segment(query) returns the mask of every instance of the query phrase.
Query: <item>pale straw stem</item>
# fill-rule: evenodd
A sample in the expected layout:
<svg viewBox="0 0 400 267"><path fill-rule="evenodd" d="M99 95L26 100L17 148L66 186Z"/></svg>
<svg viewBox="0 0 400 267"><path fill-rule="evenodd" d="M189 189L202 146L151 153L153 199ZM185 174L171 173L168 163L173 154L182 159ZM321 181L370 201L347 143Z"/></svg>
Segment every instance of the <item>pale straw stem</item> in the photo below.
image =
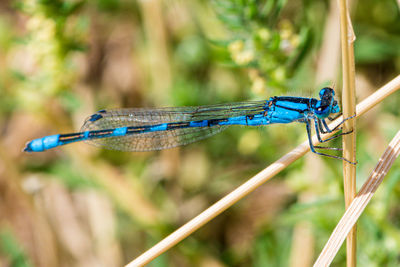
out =
<svg viewBox="0 0 400 267"><path fill-rule="evenodd" d="M388 147L380 159L377 165L370 176L352 202L337 225L314 265L315 266L329 266L340 248L346 237L351 230L369 202L395 160L398 156L400 152L400 130L390 143Z"/></svg>
<svg viewBox="0 0 400 267"><path fill-rule="evenodd" d="M355 38L349 13L348 3L347 0L339 0L340 19L341 39L343 86L342 100L343 114L345 119L355 114L355 76L354 53L354 44ZM352 119L346 121L343 125L343 132L347 132L354 131L350 134L344 135L342 139L343 145L343 157L353 162L356 162L356 119ZM343 161L343 168L344 190L346 209L350 204L356 194L356 166L345 161ZM356 267L356 228L354 227L347 237L347 267Z"/></svg>

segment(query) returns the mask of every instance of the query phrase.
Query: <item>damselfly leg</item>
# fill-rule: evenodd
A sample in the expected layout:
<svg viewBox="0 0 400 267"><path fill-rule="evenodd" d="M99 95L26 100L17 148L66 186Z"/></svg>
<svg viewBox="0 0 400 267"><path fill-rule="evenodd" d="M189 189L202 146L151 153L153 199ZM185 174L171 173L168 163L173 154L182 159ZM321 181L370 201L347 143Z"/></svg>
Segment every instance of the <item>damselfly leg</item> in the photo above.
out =
<svg viewBox="0 0 400 267"><path fill-rule="evenodd" d="M355 114L351 116L345 119L344 119L337 125L331 130L328 126L325 120L322 120L323 125L328 133L330 133L338 129L341 130L341 127L340 126L346 121L355 117L357 115ZM339 116L335 116L335 119L339 117L341 114ZM332 120L329 117L327 118L330 120Z"/></svg>
<svg viewBox="0 0 400 267"><path fill-rule="evenodd" d="M329 141L338 137L344 134L341 133L327 139L323 140L320 135L320 132L323 133L320 128L321 127L317 127L320 125L320 120L318 119L314 119L315 131L319 142L322 143ZM314 148L325 149L329 150L342 151L342 148L328 147L314 146Z"/></svg>
<svg viewBox="0 0 400 267"><path fill-rule="evenodd" d="M327 149L331 150L340 151L343 149L341 148L324 147L318 146L314 146L312 142L311 135L311 124L310 120L306 120L306 126L309 143L310 149L313 153L320 155L329 157L343 160L351 164L356 165L356 163L349 160L343 157L328 154L319 152L315 150L315 148L322 149ZM341 133L327 139L323 140L320 136L320 129L318 121L318 119L314 119L314 123L317 137L319 142L321 143L329 141L338 137L341 136L351 133L352 131L344 133Z"/></svg>
<svg viewBox="0 0 400 267"><path fill-rule="evenodd" d="M328 132L329 131L324 130L322 126L321 125L321 121L325 122L324 120L318 119L314 119L315 129L319 142L322 143L330 141L344 135L350 134L354 131L352 130L348 132L340 133L333 136L324 140L320 137L320 133L322 133L324 134L333 132L333 130ZM343 149L336 148L332 150L341 150ZM324 148L326 149L325 146ZM320 148L322 148L321 146Z"/></svg>

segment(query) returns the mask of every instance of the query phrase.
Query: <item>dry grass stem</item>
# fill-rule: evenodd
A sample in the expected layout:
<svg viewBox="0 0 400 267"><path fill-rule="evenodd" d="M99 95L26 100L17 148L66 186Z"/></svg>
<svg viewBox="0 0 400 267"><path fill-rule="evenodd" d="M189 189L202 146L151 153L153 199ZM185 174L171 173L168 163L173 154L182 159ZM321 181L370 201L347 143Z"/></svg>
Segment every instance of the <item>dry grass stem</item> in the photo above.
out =
<svg viewBox="0 0 400 267"><path fill-rule="evenodd" d="M354 47L355 35L352 27L347 0L339 0L341 38L343 85L342 103L344 119L355 114L355 75L354 52ZM342 139L343 143L343 157L353 162L356 162L356 139L356 120L352 119L345 122L343 126L343 132L347 132L354 131L350 134L344 135ZM356 194L356 167L348 162L343 161L343 172L344 186L345 202L346 208L350 205ZM356 229L354 226L347 239L347 266L356 266Z"/></svg>
<svg viewBox="0 0 400 267"><path fill-rule="evenodd" d="M377 165L366 182L364 184L355 198L350 205L337 225L332 234L314 265L315 266L328 266L330 264L340 248L345 238L353 227L372 197L395 160L399 156L400 150L400 130L390 143L388 147L380 159Z"/></svg>
<svg viewBox="0 0 400 267"><path fill-rule="evenodd" d="M292 163L304 155L309 151L308 141L304 141L303 143L257 174L236 189L204 211L161 241L131 262L127 266L131 267L136 266L142 266L148 263L161 254L172 247L211 220L248 194L283 170ZM400 75L394 79L364 100L357 106L357 116L359 116L375 106L385 98L400 88ZM343 119L340 117L328 126L334 127ZM317 136L313 136L312 140L314 144L318 144ZM333 133L323 135L323 137L330 137Z"/></svg>

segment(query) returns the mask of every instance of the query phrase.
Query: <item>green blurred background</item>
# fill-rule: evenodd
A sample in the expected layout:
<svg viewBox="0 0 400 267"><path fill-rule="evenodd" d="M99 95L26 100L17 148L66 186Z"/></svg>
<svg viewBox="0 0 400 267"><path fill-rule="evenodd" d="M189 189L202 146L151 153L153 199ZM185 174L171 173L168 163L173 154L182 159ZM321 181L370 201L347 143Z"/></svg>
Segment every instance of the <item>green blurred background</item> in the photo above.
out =
<svg viewBox="0 0 400 267"><path fill-rule="evenodd" d="M234 127L206 140L183 147L159 152L137 153L109 151L78 143L39 153L29 154L21 152L26 141L46 135L77 131L86 117L100 109L114 108L198 105L268 98L275 95L295 95L316 97L321 86L332 85L341 95L339 25L336 1L234 0L207 1L157 0L138 1L118 0L83 1L79 0L4 0L0 4L0 266L120 266L127 263L307 138L304 125L278 125L256 128ZM309 154L151 263L150 266L311 266L344 211L341 161ZM363 99L400 72L400 19L398 2L389 0L351 1L352 18L357 39L355 46L357 99ZM358 266L398 266L400 262L400 185L400 163L396 162L358 223ZM365 181L389 141L398 129L400 95L396 94L359 119L357 124L358 188ZM332 266L345 266L345 256L343 247ZM341 146L340 140L329 145Z"/></svg>

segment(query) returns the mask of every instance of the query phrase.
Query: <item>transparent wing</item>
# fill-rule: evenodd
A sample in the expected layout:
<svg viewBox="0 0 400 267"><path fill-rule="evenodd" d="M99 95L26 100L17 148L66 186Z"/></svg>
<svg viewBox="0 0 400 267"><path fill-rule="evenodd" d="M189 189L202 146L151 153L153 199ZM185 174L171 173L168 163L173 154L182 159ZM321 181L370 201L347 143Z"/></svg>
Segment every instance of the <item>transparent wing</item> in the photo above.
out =
<svg viewBox="0 0 400 267"><path fill-rule="evenodd" d="M185 107L146 109L140 108L111 110L107 111L100 111L87 118L80 131L106 130L121 127L135 127L161 124L166 123L198 121L202 120L227 118L246 115L250 115L263 112L266 101L253 101L251 102L243 102L205 106L193 107ZM211 127L197 127L181 128L170 130L132 134L123 136L91 139L86 141L90 144L116 150L129 151L146 151L166 149L191 143L208 137L224 130L227 126L216 125Z"/></svg>

